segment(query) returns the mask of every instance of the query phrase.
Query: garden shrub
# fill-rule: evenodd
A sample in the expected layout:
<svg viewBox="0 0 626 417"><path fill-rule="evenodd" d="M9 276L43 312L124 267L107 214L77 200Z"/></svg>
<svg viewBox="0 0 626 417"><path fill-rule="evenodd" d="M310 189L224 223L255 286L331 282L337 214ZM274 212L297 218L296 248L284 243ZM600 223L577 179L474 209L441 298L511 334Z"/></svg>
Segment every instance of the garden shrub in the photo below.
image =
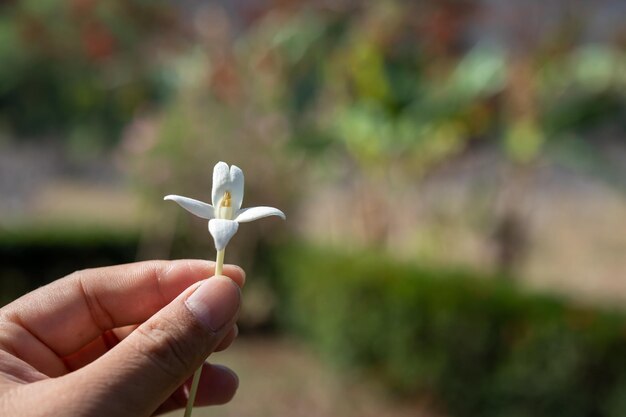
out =
<svg viewBox="0 0 626 417"><path fill-rule="evenodd" d="M484 277L468 272L449 270L431 270L397 262L369 252L351 253L300 246L294 246L280 251L276 261L277 290L280 296L280 314L286 326L304 336L328 359L337 365L367 372L384 382L395 392L406 395L434 394L451 415L477 417L626 416L626 316L620 313L580 306L570 301L527 291L496 277Z"/></svg>
<svg viewBox="0 0 626 417"><path fill-rule="evenodd" d="M14 230L3 230L0 234L0 307L25 293L77 270L134 261L137 253L138 235L134 230L118 230L114 228L58 226L60 227L24 227Z"/></svg>

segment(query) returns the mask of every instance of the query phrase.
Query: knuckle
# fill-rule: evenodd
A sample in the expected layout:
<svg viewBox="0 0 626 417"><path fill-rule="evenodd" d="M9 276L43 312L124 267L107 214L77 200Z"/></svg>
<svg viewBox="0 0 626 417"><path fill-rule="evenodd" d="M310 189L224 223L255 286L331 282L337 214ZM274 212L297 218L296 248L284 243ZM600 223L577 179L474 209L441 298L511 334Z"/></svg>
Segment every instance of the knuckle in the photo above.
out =
<svg viewBox="0 0 626 417"><path fill-rule="evenodd" d="M189 369L193 369L203 350L200 342L203 338L189 337L176 328L175 323L169 323L163 319L156 321L148 322L136 329L142 341L140 349L142 354L146 356L154 365L169 376L173 377L177 377L188 372Z"/></svg>

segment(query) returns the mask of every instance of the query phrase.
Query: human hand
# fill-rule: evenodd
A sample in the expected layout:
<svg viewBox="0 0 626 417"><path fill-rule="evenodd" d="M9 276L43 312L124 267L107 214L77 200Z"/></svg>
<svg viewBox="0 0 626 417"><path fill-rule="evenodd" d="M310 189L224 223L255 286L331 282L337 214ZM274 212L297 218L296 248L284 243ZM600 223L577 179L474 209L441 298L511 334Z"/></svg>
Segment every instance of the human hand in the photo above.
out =
<svg viewBox="0 0 626 417"><path fill-rule="evenodd" d="M215 263L200 260L152 261L79 271L29 293L0 309L0 416L70 416L83 417L102 416L133 417L157 414L185 406L191 375L200 365L204 366L195 405L221 404L229 401L237 390L238 378L229 368L203 363L210 353L227 348L238 333L235 323L240 304L240 287L244 285L245 275L240 268L228 265L224 267L225 277L212 277Z"/></svg>

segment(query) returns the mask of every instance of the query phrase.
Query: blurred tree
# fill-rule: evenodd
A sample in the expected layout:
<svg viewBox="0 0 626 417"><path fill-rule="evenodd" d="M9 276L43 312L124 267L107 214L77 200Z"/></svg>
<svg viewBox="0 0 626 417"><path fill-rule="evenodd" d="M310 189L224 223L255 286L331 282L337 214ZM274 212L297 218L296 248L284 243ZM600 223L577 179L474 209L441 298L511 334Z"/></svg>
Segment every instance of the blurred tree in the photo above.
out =
<svg viewBox="0 0 626 417"><path fill-rule="evenodd" d="M580 147L570 137L591 138L600 125L624 126L626 104L623 48L616 44L590 45L580 43L580 30L570 29L584 19L573 19L575 9L551 22L552 37L537 36L525 23L537 11L533 8L525 15L523 6L516 15L523 30L512 39L531 39L523 47L501 38L476 36L478 18L487 6L480 1L406 3L388 0L371 4L344 4L334 7L298 3L256 11L255 17L239 33L225 12L212 6L196 14L196 46L182 53L176 64L186 75L173 78L194 81L176 84L176 97L155 120L161 130L153 150L162 149L159 178L165 173L187 188L205 187L195 179L191 161L226 159L252 157L248 163L262 171L292 172L295 166L301 179L310 174L341 181L353 208L350 221L361 224L357 240L364 245L386 247L398 197L417 189L422 179L479 148L498 149L505 164L502 181L495 179L488 194L492 204L483 204L481 233L496 246L494 265L506 273L517 270L529 240L526 196L533 186L534 174L543 161L560 154L555 149ZM603 167L601 155L593 139L584 139L585 149L576 157L595 161L594 166ZM264 155L275 167L263 167L256 155Z"/></svg>
<svg viewBox="0 0 626 417"><path fill-rule="evenodd" d="M169 257L171 253L189 256L209 257L214 248L206 228L206 222L187 217L176 220L175 210L169 211L170 206L160 202L165 194L185 194L201 200L210 199L212 167L220 160L240 166L246 175L245 205L253 205L255 201L279 207L290 217L299 180L298 160L285 156L286 142L290 134L289 126L274 87L278 81L269 61L263 55L264 51L242 44L236 46L229 18L221 9L212 7L199 12L199 23L196 27L197 45L179 56L171 68L177 81L175 93L165 106L136 120L125 133L122 148L125 163L146 203L147 221L139 258ZM273 235L262 232L267 225L260 223L242 227L234 244L229 246L229 259L251 268L256 260L255 255Z"/></svg>
<svg viewBox="0 0 626 417"><path fill-rule="evenodd" d="M179 32L178 22L169 3L165 1L146 2L141 0L123 1L75 0L70 1L48 0L7 1L0 6L0 87L0 127L21 138L55 138L67 141L91 141L100 146L115 143L123 126L130 121L137 109L156 103L167 93L167 80L163 78L158 56L154 52L158 49L161 56L167 43L175 41Z"/></svg>
<svg viewBox="0 0 626 417"><path fill-rule="evenodd" d="M573 136L592 138L601 126L625 126L624 64L626 56L618 44L588 45L581 40L587 21L575 8L567 7L562 14L551 15L549 31L532 23L542 8L528 5L515 8L515 20L504 37L487 42L469 42L474 16L484 12L485 4L478 1L452 2L426 2L419 5L385 1L363 7L341 9L305 8L295 13L272 14L258 22L249 32L256 44L271 45L270 52L283 76L284 105L294 130L291 145L323 158L342 156L342 164L353 172L350 176L355 183L355 205L367 208L360 211L367 245L384 246L394 208L393 189L413 186L419 179L475 149L477 143L500 148L508 166L486 217L492 225L484 229L496 245L495 265L503 272L516 272L528 243L528 196L536 170L542 161L557 156L555 148L580 148L569 139ZM601 170L607 169L596 139L589 139L579 156Z"/></svg>

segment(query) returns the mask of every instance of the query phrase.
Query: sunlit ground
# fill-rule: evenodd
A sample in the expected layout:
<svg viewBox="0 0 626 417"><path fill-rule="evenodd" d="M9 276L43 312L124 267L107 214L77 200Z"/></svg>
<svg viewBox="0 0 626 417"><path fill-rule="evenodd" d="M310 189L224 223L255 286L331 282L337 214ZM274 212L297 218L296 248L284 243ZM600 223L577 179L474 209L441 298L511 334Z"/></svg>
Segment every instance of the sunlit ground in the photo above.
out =
<svg viewBox="0 0 626 417"><path fill-rule="evenodd" d="M438 417L433 411L426 411L427 400L406 400L394 399L375 381L333 369L324 364L305 346L291 339L279 338L249 338L243 337L236 341L232 347L211 357L213 362L226 365L236 371L240 378L240 387L234 399L227 405L217 407L197 408L192 414L197 417L333 417L339 416L354 417ZM182 415L182 410L166 414L171 417Z"/></svg>

